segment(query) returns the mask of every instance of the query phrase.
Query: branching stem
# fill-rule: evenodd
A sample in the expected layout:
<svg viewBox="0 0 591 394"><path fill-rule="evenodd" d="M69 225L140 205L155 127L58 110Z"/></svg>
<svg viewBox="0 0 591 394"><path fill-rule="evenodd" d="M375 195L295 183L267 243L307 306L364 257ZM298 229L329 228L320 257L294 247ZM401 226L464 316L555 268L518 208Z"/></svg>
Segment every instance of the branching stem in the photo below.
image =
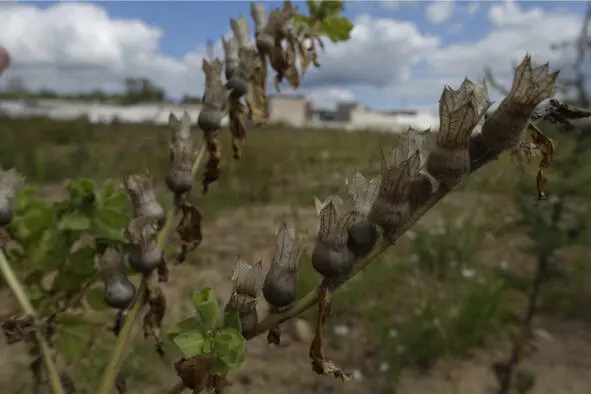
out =
<svg viewBox="0 0 591 394"><path fill-rule="evenodd" d="M114 348L112 352L107 366L103 374L97 394L111 394L115 381L122 365L125 352L125 347L130 340L134 325L140 315L146 300L148 285L150 278L144 277L139 285L135 301L132 307L129 311L119 334ZM167 216L165 224L159 235L158 241L158 245L161 249L165 246L174 225L174 221L178 211L176 204L174 204L174 208L170 210ZM202 144L192 170L193 176L197 172L205 152L205 144Z"/></svg>

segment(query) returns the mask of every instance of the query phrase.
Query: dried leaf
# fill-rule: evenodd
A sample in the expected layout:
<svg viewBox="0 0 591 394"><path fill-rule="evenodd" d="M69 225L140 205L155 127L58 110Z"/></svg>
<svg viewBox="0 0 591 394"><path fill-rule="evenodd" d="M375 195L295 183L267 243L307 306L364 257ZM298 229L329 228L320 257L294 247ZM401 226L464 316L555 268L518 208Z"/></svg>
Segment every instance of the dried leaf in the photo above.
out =
<svg viewBox="0 0 591 394"><path fill-rule="evenodd" d="M553 159L554 154L556 147L556 142L545 135L536 125L529 121L528 126L530 132L531 138L536 147L542 155L542 158L539 164L538 171L536 178L537 188L537 199L542 200L546 198L544 191L544 188L547 183L547 179L544 174L543 169L548 168Z"/></svg>
<svg viewBox="0 0 591 394"><path fill-rule="evenodd" d="M175 363L174 366L177 374L181 379L186 388L192 389L194 394L199 394L206 388L210 374L213 367L213 357L209 355L199 355L188 359L186 358L182 358Z"/></svg>
<svg viewBox="0 0 591 394"><path fill-rule="evenodd" d="M330 292L326 289L322 289L320 294L318 303L319 307L318 318L316 329L315 336L310 347L309 354L313 371L321 375L330 375L345 382L350 379L350 375L347 374L339 368L331 361L326 359L324 352L324 345L323 330L330 311Z"/></svg>
<svg viewBox="0 0 591 394"><path fill-rule="evenodd" d="M169 279L169 269L166 261L165 258L162 258L159 265L157 269L158 278L158 282L163 283L167 283Z"/></svg>
<svg viewBox="0 0 591 394"><path fill-rule="evenodd" d="M208 192L210 184L218 180L221 173L222 162L221 145L215 136L209 135L206 138L206 146L208 153L208 159L205 165L205 170L203 174L202 183L202 193L205 194Z"/></svg>
<svg viewBox="0 0 591 394"><path fill-rule="evenodd" d="M232 143L234 158L238 160L241 156L241 150L246 138L246 132L247 114L246 107L241 103L239 99L232 99L230 102L230 114L229 112L230 129L232 136Z"/></svg>
<svg viewBox="0 0 591 394"><path fill-rule="evenodd" d="M181 201L179 206L182 217L176 228L176 231L180 238L182 243L182 250L181 255L178 260L179 263L185 259L188 252L196 249L200 244L202 240L202 229L201 231L202 216L201 212L193 205L186 201Z"/></svg>
<svg viewBox="0 0 591 394"><path fill-rule="evenodd" d="M150 286L148 290L148 304L149 308L144 317L143 322L144 338L152 337L156 342L156 352L162 357L164 356L163 343L162 344L161 334L162 322L167 308L165 295L160 288L156 286Z"/></svg>
<svg viewBox="0 0 591 394"><path fill-rule="evenodd" d="M281 331L279 326L278 326L269 330L267 334L267 344L272 344L278 346L280 345L281 341Z"/></svg>

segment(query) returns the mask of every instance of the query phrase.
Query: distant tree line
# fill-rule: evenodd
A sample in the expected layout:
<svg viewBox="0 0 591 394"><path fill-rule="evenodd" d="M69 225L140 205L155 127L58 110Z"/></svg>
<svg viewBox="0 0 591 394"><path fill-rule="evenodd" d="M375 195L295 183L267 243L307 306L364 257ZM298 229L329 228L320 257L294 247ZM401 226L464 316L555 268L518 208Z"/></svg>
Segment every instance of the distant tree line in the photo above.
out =
<svg viewBox="0 0 591 394"><path fill-rule="evenodd" d="M16 76L9 78L5 89L0 90L0 100L33 99L58 99L69 100L92 101L120 105L128 105L140 103L161 103L169 101L166 97L166 93L164 89L147 78L126 78L123 82L123 91L120 93L108 93L100 89L79 93L60 93L44 88L37 90L32 90L27 87L23 77ZM196 96L192 96L185 94L180 102L185 103L201 103L201 97Z"/></svg>

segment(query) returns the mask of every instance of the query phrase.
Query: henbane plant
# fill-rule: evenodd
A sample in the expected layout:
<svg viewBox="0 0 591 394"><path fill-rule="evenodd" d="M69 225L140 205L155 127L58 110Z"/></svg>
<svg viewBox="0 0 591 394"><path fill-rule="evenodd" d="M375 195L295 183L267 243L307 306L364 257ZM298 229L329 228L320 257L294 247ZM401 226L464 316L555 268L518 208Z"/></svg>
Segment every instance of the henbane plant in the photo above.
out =
<svg viewBox="0 0 591 394"><path fill-rule="evenodd" d="M194 135L187 113L180 118L170 114L170 163L165 182L172 195L172 210L166 213L156 194L151 173L129 174L122 180L132 206L130 217L122 213L121 193L111 182L99 186L88 179L68 182L69 199L51 208L31 196L31 190L23 188L15 210L14 203L23 180L13 169L0 174L0 217L7 234L23 247L17 252L2 251L0 269L26 315L10 320L11 326L31 347L35 360L43 360L47 373L36 382L60 394L68 391L67 379L58 373L51 346L53 319L81 304L80 299L97 280L103 279L103 302L118 311L114 333L118 337L96 393L105 394L114 391L135 324L143 311L143 334L154 339L157 351L162 353L162 326L166 310L166 299L156 280L164 283L175 271L170 269L166 247L174 227L181 241L180 263L202 243L201 211L189 201L194 178L206 152L208 157L202 181L204 195L222 173L222 153L218 139L224 117L229 117L235 158L239 158L246 139L246 123L261 124L268 122L267 85L267 63L275 70L275 88L286 78L295 89L310 64L319 67L316 45L324 35L335 41L345 40L353 26L338 14L343 10L342 2L309 2L310 16L300 15L291 2L285 1L282 9L273 10L267 15L263 5L253 3L254 41L244 17L230 21L233 37L223 40L225 59L204 60L202 66L206 81L202 107L197 124L203 133L202 141ZM550 72L547 64L535 68L527 54L516 70L511 91L494 112L485 119L485 113L491 104L485 83L476 84L466 79L457 90L446 86L440 99L440 130L434 147L426 147L423 131L410 129L382 150L382 176L370 180L356 171L347 180L342 194L316 200L319 226L311 262L323 279L316 289L304 296L297 294L297 269L304 250L303 235L287 224L277 231L275 252L269 271L264 273L261 262L252 263L239 258L232 279L234 285L227 304L221 309L212 288L205 288L192 295L197 314L179 322L166 333L184 355L174 365L181 381L168 391L223 392L228 372L238 369L244 360L247 341L266 332L269 343L281 342L281 324L317 304L319 317L309 354L313 372L346 380L350 376L326 356L323 334L332 299L341 286L387 249L437 203L474 172L508 150L518 152L528 146L528 153L551 158L542 132L538 133L533 148L522 143L535 120L531 118L538 104L554 95L557 72ZM31 281L39 292L32 306L32 289L25 289L8 262L7 255L20 264L38 263ZM268 316L260 317L256 308L261 293L270 307ZM41 279L58 271L49 292L41 286ZM133 270L142 277L137 287L128 279ZM544 182L538 182L538 195L542 199ZM34 227L41 220L51 231ZM482 123L482 132L473 131Z"/></svg>

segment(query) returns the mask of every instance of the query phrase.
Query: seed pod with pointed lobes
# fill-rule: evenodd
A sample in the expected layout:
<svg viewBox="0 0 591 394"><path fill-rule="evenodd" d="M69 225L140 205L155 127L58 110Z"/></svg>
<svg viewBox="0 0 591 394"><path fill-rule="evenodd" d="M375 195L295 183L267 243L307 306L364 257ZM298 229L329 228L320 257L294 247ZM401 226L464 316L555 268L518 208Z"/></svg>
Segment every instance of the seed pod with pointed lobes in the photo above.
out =
<svg viewBox="0 0 591 394"><path fill-rule="evenodd" d="M22 186L24 182L25 178L13 169L7 170L5 171L0 169L0 227L5 226L11 223L14 217L14 201L19 190Z"/></svg>
<svg viewBox="0 0 591 394"><path fill-rule="evenodd" d="M421 206L431 198L434 193L434 180L426 173L420 173L415 180L412 181L410 185L409 196L409 205L411 213Z"/></svg>
<svg viewBox="0 0 591 394"><path fill-rule="evenodd" d="M147 217L139 217L131 220L126 230L126 236L129 240L131 244L131 249L128 258L131 268L145 276L149 276L154 270L158 268L163 258L163 251L157 244L159 229L158 223L153 218Z"/></svg>
<svg viewBox="0 0 591 394"><path fill-rule="evenodd" d="M177 195L184 194L191 190L193 183L193 166L197 156L197 151L194 145L191 141L185 141L185 142L170 146L170 154L171 164L166 176L166 184L170 191Z"/></svg>
<svg viewBox="0 0 591 394"><path fill-rule="evenodd" d="M129 175L124 178L124 185L132 203L133 213L133 217L138 217L143 216L152 217L158 220L159 224L162 226L165 220L165 214L164 209L157 200L154 188L152 175L148 172L140 174L135 174Z"/></svg>
<svg viewBox="0 0 591 394"><path fill-rule="evenodd" d="M347 230L348 238L347 247L357 259L370 254L376 244L379 237L379 232L376 224L371 222L366 218L358 218Z"/></svg>
<svg viewBox="0 0 591 394"><path fill-rule="evenodd" d="M471 135L492 103L489 99L486 83L478 85L466 78L457 91L448 86L444 88L439 102L440 124L440 130L437 136L436 145L428 156L426 170L449 191L469 175L471 166L469 150Z"/></svg>
<svg viewBox="0 0 591 394"><path fill-rule="evenodd" d="M243 260L239 259L232 277L233 289L229 300L225 308L226 311L233 311L238 312L242 327L242 332L244 336L248 336L249 332L255 327L258 321L258 317L256 309L257 298L260 293L262 284L262 260L253 266Z"/></svg>
<svg viewBox="0 0 591 394"><path fill-rule="evenodd" d="M530 55L526 55L515 71L511 89L499 106L484 123L481 133L484 143L489 151L497 154L517 146L521 140L524 134L531 115L537 105L555 94L555 84L559 71L549 72L549 63L533 68Z"/></svg>
<svg viewBox="0 0 591 394"><path fill-rule="evenodd" d="M136 290L134 285L129 281L124 272L124 255L113 248L107 248L102 256L96 258L96 264L101 274L104 285L104 301L109 306L118 309L125 309L130 306L134 299Z"/></svg>
<svg viewBox="0 0 591 394"><path fill-rule="evenodd" d="M353 216L349 215L338 216L337 206L341 200L334 196L321 203L317 198L316 201L316 206L320 222L316 243L312 252L312 265L316 271L326 278L330 279L338 277L349 272L352 268L354 263L355 257L352 251L348 249L347 245L348 241L348 228L352 221Z"/></svg>
<svg viewBox="0 0 591 394"><path fill-rule="evenodd" d="M298 283L297 280L297 267L304 248L305 234L298 235L293 229L289 229L284 225L277 234L275 251L272 263L264 281L263 288L263 293L264 297L269 304L272 312L282 312L289 309L296 300Z"/></svg>
<svg viewBox="0 0 591 394"><path fill-rule="evenodd" d="M191 136L191 120L187 111L184 111L183 115L180 120L171 112L169 115L169 119L168 124L172 131L172 135L171 140L172 144L180 143L184 141L188 141Z"/></svg>

